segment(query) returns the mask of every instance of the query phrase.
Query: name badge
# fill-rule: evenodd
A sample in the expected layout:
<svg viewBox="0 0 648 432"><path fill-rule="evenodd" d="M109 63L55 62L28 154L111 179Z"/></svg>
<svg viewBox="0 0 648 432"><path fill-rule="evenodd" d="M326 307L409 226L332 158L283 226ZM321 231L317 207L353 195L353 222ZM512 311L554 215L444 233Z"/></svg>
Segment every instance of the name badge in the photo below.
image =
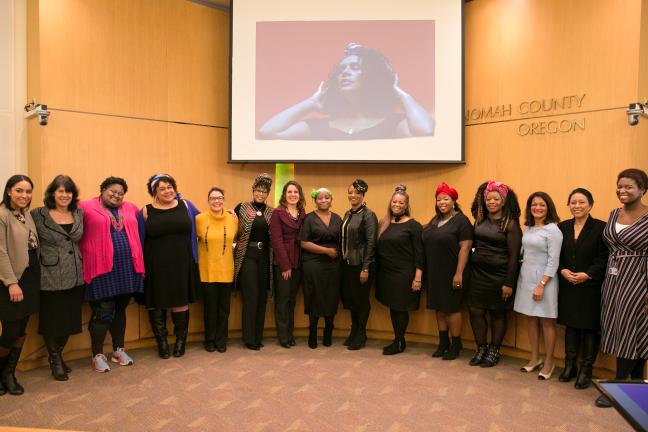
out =
<svg viewBox="0 0 648 432"><path fill-rule="evenodd" d="M613 267L610 267L608 273L609 274L613 276L615 276L619 273L618 272L617 268Z"/></svg>

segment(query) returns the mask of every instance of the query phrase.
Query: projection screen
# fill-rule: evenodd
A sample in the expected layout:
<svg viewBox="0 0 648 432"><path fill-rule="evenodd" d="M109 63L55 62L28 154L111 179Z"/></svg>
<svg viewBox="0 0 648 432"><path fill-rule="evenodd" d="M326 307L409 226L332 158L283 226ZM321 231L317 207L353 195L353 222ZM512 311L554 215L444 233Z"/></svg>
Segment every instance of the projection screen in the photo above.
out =
<svg viewBox="0 0 648 432"><path fill-rule="evenodd" d="M229 162L321 162L442 163L463 162L463 61L462 0L345 0L232 0L231 16Z"/></svg>

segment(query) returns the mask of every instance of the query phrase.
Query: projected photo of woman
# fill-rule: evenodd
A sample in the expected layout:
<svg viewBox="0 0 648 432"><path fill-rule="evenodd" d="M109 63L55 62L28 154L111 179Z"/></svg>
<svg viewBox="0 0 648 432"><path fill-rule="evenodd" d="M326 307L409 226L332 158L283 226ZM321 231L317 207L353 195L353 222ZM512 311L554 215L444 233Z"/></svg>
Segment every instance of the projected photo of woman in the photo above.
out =
<svg viewBox="0 0 648 432"><path fill-rule="evenodd" d="M360 140L387 139L434 135L435 120L418 104L414 98L400 87L398 77L386 56L378 50L350 42L345 50L343 59L334 67L326 81L322 81L313 95L275 115L259 128L258 135L259 139L306 140Z"/></svg>

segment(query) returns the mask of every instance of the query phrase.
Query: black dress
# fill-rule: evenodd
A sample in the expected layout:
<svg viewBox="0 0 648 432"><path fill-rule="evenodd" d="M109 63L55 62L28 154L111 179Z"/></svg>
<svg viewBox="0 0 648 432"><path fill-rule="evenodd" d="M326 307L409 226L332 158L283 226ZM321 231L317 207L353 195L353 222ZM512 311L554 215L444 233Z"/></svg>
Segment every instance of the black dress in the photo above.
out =
<svg viewBox="0 0 648 432"><path fill-rule="evenodd" d="M603 238L604 222L589 216L576 241L574 238L574 219L561 222L558 226L563 234L559 270L567 269L573 272L585 272L592 278L582 283L573 285L559 274L558 323L563 325L580 329L600 331L601 299L601 286L605 276L608 254L608 249Z"/></svg>
<svg viewBox="0 0 648 432"><path fill-rule="evenodd" d="M456 271L460 249L459 242L472 240L472 226L466 216L461 213L458 213L440 227L436 221L427 226L423 231L422 237L426 261L424 276L425 286L427 293L427 308L434 309L447 314L455 313L460 310L465 289L469 284L469 268L467 264L463 274L463 283L461 288L453 288L452 283Z"/></svg>
<svg viewBox="0 0 648 432"><path fill-rule="evenodd" d="M336 314L339 300L340 288L340 258L332 259L327 255L312 253L302 248L303 287L304 297L304 313L309 315L329 317ZM302 242L307 241L323 247L338 249L339 233L342 222L341 217L332 212L328 227L315 212L310 212L304 219L298 238Z"/></svg>
<svg viewBox="0 0 648 432"><path fill-rule="evenodd" d="M516 289L522 233L518 221L511 221L505 232L500 230L500 221L488 218L474 228L474 241L473 246L474 250L470 260L470 280L467 305L499 312L513 308L514 296L509 297L507 301L502 300L502 285Z"/></svg>
<svg viewBox="0 0 648 432"><path fill-rule="evenodd" d="M378 239L376 251L377 274L376 281L376 298L384 305L396 311L412 311L418 309L420 298L420 291L412 291L412 284L417 268L423 269L425 262L422 240L422 225L414 219L401 223L391 223Z"/></svg>
<svg viewBox="0 0 648 432"><path fill-rule="evenodd" d="M164 210L155 208L151 205L147 205L147 218L145 224L146 235L144 244L145 282L146 308L164 309L183 306L196 301L196 288L199 280L197 266L193 258L191 238L192 228L192 223L189 217L186 205L180 199L176 207Z"/></svg>
<svg viewBox="0 0 648 432"><path fill-rule="evenodd" d="M37 250L32 248L29 252L29 262L28 266L24 271L18 283L23 292L23 301L19 302L10 302L8 287L0 282L0 320L9 322L19 320L35 313L39 311L40 285L40 264Z"/></svg>

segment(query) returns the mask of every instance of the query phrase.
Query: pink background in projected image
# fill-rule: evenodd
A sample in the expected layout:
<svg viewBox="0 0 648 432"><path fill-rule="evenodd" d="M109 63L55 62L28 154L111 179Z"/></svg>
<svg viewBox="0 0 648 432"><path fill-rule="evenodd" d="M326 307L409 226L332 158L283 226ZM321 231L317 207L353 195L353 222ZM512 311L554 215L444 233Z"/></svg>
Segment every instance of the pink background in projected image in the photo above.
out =
<svg viewBox="0 0 648 432"><path fill-rule="evenodd" d="M325 21L257 22L256 29L256 102L255 112L256 130L274 115L314 94L321 81L325 81L333 68L342 60L346 45L352 42L382 51L390 61L394 70L398 75L400 88L413 96L416 100L430 115L434 116L435 75L434 52L435 41L434 21L407 20L375 21Z"/></svg>

